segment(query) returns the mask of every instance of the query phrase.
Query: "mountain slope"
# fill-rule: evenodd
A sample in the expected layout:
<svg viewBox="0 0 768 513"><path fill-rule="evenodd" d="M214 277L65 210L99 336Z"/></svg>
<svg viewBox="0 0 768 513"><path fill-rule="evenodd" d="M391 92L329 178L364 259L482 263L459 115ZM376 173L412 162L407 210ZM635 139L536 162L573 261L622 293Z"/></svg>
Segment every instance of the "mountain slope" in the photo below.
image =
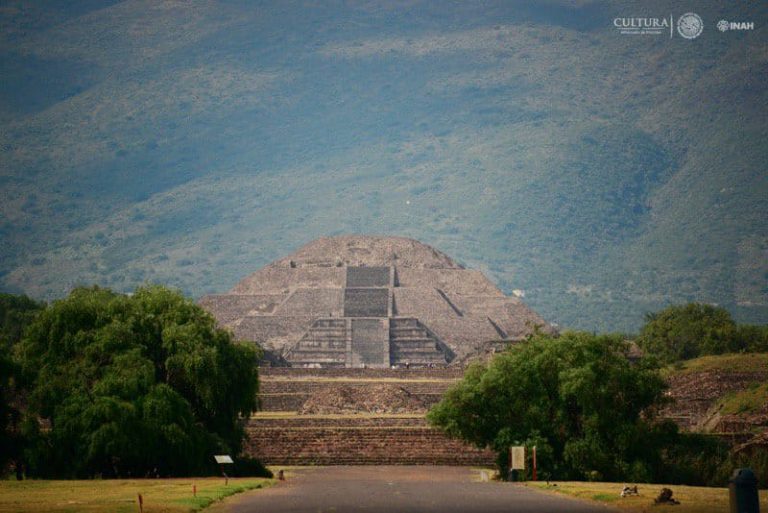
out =
<svg viewBox="0 0 768 513"><path fill-rule="evenodd" d="M109 5L83 1L67 7L11 2L0 12L1 120L0 279L4 288L47 298L59 297L75 284L96 282L126 291L147 280L174 285L193 295L227 290L242 276L317 237L345 233L395 234L417 238L488 274L506 291L524 289L527 303L552 322L583 329L635 330L646 312L671 302L696 300L724 304L743 321L768 322L768 115L767 7L760 5L729 7L710 2L695 6L707 25L698 39L619 35L611 22L615 16L681 14L673 3L548 2L532 7L526 2L448 5L430 2L323 4L280 2L253 7L250 2L204 3L129 1ZM755 21L753 32L719 34L712 24L720 18Z"/></svg>

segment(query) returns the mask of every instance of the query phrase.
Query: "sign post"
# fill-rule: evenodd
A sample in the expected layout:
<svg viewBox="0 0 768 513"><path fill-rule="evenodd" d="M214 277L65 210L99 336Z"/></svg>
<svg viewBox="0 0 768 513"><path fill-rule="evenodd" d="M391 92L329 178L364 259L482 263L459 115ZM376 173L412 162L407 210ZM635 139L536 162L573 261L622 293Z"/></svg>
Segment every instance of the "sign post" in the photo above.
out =
<svg viewBox="0 0 768 513"><path fill-rule="evenodd" d="M537 481L537 465L536 450L536 446L532 446L532 477L533 481Z"/></svg>
<svg viewBox="0 0 768 513"><path fill-rule="evenodd" d="M512 480L516 480L516 476L518 475L518 471L525 470L525 446L512 446L510 449L510 472Z"/></svg>
<svg viewBox="0 0 768 513"><path fill-rule="evenodd" d="M215 460L220 466L223 477L225 477L225 486L229 485L228 484L228 476L224 470L224 464L232 464L234 463L230 455L215 455L214 458Z"/></svg>

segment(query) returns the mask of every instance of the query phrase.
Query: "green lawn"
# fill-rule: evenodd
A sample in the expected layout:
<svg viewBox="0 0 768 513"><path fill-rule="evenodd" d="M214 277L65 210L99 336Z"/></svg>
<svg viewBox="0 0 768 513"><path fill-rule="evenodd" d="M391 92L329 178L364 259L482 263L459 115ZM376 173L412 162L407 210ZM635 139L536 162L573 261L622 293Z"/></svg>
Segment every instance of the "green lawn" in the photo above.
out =
<svg viewBox="0 0 768 513"><path fill-rule="evenodd" d="M696 487L675 485L643 484L638 485L639 496L622 498L620 494L624 483L580 482L558 482L554 485L541 482L527 482L527 486L556 493L560 493L584 499L597 501L613 507L632 512L655 511L660 508L653 508L653 499L657 497L663 486L672 489L674 498L680 501L680 505L674 506L673 511L677 513L721 513L729 511L729 492L727 488ZM768 511L768 491L762 490L760 494L761 511Z"/></svg>
<svg viewBox="0 0 768 513"><path fill-rule="evenodd" d="M226 487L222 478L187 478L181 479L88 480L76 480L66 481L52 480L0 481L0 513L81 513L138 513L138 493L143 496L144 513L184 513L198 511L228 496L250 490L272 485L275 480L260 478L232 478ZM193 486L197 486L197 495L193 496Z"/></svg>

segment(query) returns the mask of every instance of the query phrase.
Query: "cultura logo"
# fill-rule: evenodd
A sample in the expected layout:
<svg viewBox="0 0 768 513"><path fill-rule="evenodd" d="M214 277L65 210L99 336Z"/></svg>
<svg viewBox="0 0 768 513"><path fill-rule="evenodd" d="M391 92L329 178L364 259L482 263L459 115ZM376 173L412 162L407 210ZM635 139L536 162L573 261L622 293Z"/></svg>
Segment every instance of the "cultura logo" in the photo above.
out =
<svg viewBox="0 0 768 513"><path fill-rule="evenodd" d="M614 27L622 34L649 35L656 35L669 34L670 39L674 37L675 26L679 35L686 39L694 39L700 36L704 28L704 24L702 18L696 13L690 12L684 14L678 18L676 25L673 14L666 17L620 17L614 18L613 23Z"/></svg>
<svg viewBox="0 0 768 513"><path fill-rule="evenodd" d="M662 34L669 30L671 21L666 18L650 17L618 17L613 20L613 25L623 34L657 35Z"/></svg>

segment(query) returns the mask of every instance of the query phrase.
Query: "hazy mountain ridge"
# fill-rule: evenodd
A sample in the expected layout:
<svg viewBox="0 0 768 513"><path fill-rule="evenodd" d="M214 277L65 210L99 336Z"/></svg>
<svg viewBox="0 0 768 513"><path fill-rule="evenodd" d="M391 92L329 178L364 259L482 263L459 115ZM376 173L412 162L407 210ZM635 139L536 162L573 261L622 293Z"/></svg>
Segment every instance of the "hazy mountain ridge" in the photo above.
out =
<svg viewBox="0 0 768 513"><path fill-rule="evenodd" d="M146 280L173 284L194 295L227 289L243 275L319 236L353 232L410 235L490 274L506 290L525 289L527 302L553 323L592 329L634 329L646 311L669 301L701 300L729 305L747 320L768 321L768 251L766 159L768 52L765 35L766 7L754 6L737 15L756 21L754 33L718 34L711 21L734 14L713 4L695 6L708 25L699 40L620 36L610 25L613 17L638 8L588 3L568 11L568 22L556 7L502 3L482 11L461 6L441 9L417 2L389 10L364 3L351 7L304 8L286 2L255 9L231 3L216 6L178 3L126 2L4 36L0 65L22 86L28 59L61 62L51 89L66 91L57 101L38 95L14 109L23 93L3 94L0 179L3 189L0 266L4 286L40 297L59 297L76 283L99 283L127 290ZM652 15L675 13L680 9L659 3L642 8Z"/></svg>

